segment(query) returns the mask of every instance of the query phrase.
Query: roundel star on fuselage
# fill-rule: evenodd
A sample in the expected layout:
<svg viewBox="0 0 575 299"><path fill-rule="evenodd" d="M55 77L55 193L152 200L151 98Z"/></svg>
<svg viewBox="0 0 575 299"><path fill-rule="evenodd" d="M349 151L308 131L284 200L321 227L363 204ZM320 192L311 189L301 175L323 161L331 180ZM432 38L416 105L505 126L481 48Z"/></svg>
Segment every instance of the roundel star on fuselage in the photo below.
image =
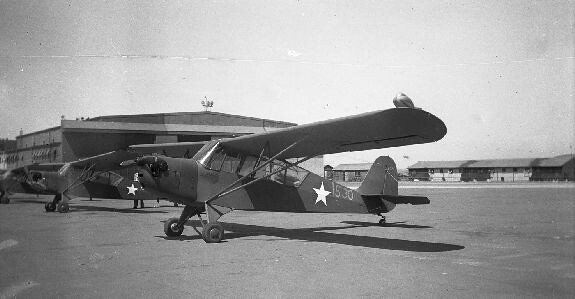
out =
<svg viewBox="0 0 575 299"><path fill-rule="evenodd" d="M137 192L138 188L134 186L134 184L132 184L132 185L127 187L128 191L128 195L131 194L135 195L134 196L136 195L136 190Z"/></svg>
<svg viewBox="0 0 575 299"><path fill-rule="evenodd" d="M330 192L325 190L324 188L323 181L319 189L315 188L313 188L316 193L317 193L317 197L315 202L316 204L320 201L321 201L327 206L326 196L332 193Z"/></svg>

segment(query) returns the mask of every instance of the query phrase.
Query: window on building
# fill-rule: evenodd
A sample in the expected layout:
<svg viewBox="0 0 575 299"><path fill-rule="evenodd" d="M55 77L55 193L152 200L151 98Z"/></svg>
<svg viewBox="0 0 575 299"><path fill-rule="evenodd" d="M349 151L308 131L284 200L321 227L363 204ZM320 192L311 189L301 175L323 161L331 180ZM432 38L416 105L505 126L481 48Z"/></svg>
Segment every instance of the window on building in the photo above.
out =
<svg viewBox="0 0 575 299"><path fill-rule="evenodd" d="M355 171L355 177L361 177L361 171Z"/></svg>
<svg viewBox="0 0 575 299"><path fill-rule="evenodd" d="M440 173L444 173L444 169L442 168L440 168L439 171Z"/></svg>
<svg viewBox="0 0 575 299"><path fill-rule="evenodd" d="M501 171L502 172L506 172L506 168L502 168Z"/></svg>
<svg viewBox="0 0 575 299"><path fill-rule="evenodd" d="M513 168L513 172L517 172L519 170L517 168Z"/></svg>

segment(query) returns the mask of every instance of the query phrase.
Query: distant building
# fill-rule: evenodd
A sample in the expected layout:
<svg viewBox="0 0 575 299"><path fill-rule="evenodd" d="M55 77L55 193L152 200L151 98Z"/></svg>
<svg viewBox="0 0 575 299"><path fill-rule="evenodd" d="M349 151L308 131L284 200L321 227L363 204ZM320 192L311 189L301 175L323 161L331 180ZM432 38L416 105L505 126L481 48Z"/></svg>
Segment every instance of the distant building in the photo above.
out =
<svg viewBox="0 0 575 299"><path fill-rule="evenodd" d="M340 182L359 182L363 181L372 165L372 163L358 163L354 164L341 164L335 167L332 167L328 165L324 167L325 177Z"/></svg>
<svg viewBox="0 0 575 299"><path fill-rule="evenodd" d="M551 158L535 158L483 160L445 161L420 161L408 168L410 178L414 180L431 181L488 181L509 182L528 181L575 180L575 159L573 155L562 155Z"/></svg>
<svg viewBox="0 0 575 299"><path fill-rule="evenodd" d="M324 168L324 178L329 179L333 179L333 167L330 165L325 165Z"/></svg>

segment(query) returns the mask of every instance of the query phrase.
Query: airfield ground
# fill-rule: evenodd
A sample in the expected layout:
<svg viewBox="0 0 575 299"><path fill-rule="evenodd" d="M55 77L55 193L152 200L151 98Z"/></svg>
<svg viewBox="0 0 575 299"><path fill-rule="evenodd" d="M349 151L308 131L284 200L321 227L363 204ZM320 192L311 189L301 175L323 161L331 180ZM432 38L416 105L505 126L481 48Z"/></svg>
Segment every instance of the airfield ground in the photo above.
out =
<svg viewBox="0 0 575 299"><path fill-rule="evenodd" d="M500 297L573 298L575 291L575 184L506 185L436 184L423 186L409 185L399 190L401 194L429 195L432 204L427 206L400 206L388 215L389 226L385 227L375 225L379 217L371 215L270 213L237 211L223 217L226 239L221 244L206 244L189 225L181 238L167 239L163 232L163 220L178 216L182 209L167 203L146 202L147 208L133 210L131 201L74 199L71 203L71 213L45 213L43 203L50 198L19 194L12 196L12 204L0 206L0 297L45 298L161 298L224 297L245 298L308 297L439 298Z"/></svg>

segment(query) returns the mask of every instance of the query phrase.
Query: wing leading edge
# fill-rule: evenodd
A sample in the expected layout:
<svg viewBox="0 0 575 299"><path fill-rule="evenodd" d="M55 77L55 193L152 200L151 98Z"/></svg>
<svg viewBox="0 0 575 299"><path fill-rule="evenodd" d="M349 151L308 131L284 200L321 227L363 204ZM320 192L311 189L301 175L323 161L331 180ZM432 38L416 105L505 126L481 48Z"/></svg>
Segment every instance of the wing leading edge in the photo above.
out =
<svg viewBox="0 0 575 299"><path fill-rule="evenodd" d="M296 158L316 155L329 154L351 151L359 151L433 142L440 140L447 132L445 124L438 118L432 114L421 109L401 108L395 108L346 117L297 126L264 133L243 136L231 139L225 139L221 141L221 146L231 151L252 154L259 154L264 147L273 156L294 143L298 142L294 147L277 157L281 159Z"/></svg>
<svg viewBox="0 0 575 299"><path fill-rule="evenodd" d="M278 156L279 159L299 158L303 157L352 151L359 151L433 142L440 140L447 132L445 124L438 118L432 114L421 109L405 108L393 108L308 124L280 129L268 132L223 139L219 144L228 151L254 155L259 155L264 148L267 155L272 156L293 145L290 149ZM161 153L167 156L178 157L197 152L206 142L184 142L180 143L132 145L129 149L140 154Z"/></svg>

